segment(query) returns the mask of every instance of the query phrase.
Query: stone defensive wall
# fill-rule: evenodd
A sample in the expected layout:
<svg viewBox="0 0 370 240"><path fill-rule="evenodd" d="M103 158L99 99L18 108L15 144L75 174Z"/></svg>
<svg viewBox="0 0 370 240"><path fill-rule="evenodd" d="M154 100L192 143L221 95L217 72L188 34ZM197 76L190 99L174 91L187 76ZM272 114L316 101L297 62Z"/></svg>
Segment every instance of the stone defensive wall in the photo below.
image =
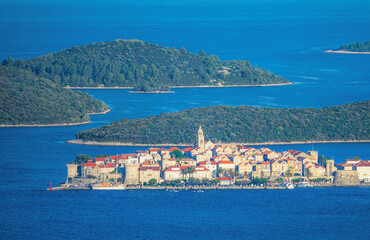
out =
<svg viewBox="0 0 370 240"><path fill-rule="evenodd" d="M360 185L360 183L359 176L357 171L343 170L338 170L334 178L334 186L356 186Z"/></svg>

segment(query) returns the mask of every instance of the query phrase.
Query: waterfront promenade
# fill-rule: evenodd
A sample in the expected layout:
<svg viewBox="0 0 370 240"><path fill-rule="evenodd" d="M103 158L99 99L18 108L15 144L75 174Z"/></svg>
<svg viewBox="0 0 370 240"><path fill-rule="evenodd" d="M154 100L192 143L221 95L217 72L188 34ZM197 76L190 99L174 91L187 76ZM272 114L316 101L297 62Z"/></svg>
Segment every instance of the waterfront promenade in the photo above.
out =
<svg viewBox="0 0 370 240"><path fill-rule="evenodd" d="M232 185L228 186L126 186L126 190L172 190L170 191L177 190L228 190L232 189L237 190L243 189L248 190L256 189L263 190L268 190L287 189L286 187L278 186L239 186ZM69 186L61 186L50 189L50 188L45 189L48 191L53 191L74 190L91 190L91 188L84 186L73 187ZM311 187L370 187L370 183L364 184L355 185L347 186L337 186L330 184L316 184Z"/></svg>

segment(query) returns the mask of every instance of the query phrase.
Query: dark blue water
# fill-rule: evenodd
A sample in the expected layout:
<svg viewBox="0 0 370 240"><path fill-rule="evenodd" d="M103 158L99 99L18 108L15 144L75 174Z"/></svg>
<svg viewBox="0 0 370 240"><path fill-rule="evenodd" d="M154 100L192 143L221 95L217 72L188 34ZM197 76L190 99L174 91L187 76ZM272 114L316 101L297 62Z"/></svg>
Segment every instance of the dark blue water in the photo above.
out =
<svg viewBox="0 0 370 240"><path fill-rule="evenodd" d="M8 56L25 59L78 45L121 38L130 39L135 38L171 47L184 47L193 53L203 49L210 54L217 54L222 59L246 59L292 81L294 85L278 87L240 88L175 89L175 95L130 95L127 90L87 90L89 94L107 103L113 111L105 115L92 116L92 124L69 127L20 128L0 129L0 235L2 239L125 239L310 239L367 239L370 234L370 188L334 188L296 189L292 191L214 191L196 192L186 191L175 193L160 191L91 192L87 191L51 192L44 191L52 180L55 186L66 179L66 163L78 154L90 155L128 153L145 148L71 145L66 143L78 131L100 126L122 118L138 118L195 107L221 105L250 105L262 107L315 107L330 106L370 99L370 55L342 55L326 54L321 51L335 48L343 43L370 40L370 1L274 1L270 0L250 1L114 1L107 3L102 1L66 0L55 3L39 0L33 2L18 0L10 2L0 0L0 60ZM281 151L292 149L304 151L315 149L321 154L333 157L337 163L356 155L364 159L370 159L370 143L352 143L348 144L315 144L270 146L273 150Z"/></svg>

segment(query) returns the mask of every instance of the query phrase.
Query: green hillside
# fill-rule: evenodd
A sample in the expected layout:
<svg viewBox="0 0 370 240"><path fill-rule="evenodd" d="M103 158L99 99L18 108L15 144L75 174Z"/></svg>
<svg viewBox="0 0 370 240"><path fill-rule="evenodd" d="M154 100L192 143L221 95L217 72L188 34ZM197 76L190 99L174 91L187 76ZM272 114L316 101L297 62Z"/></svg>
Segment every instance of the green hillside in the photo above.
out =
<svg viewBox="0 0 370 240"><path fill-rule="evenodd" d="M99 128L83 131L76 134L78 139L105 142L140 143L145 144L164 144L193 143L200 124L204 130L206 137L215 142L221 141L225 143L235 142L239 143L246 142L252 143L265 142L317 141L332 140L370 140L370 101L366 101L332 107L325 107L321 109L286 109L262 108L243 106L236 107L222 106L208 107L189 109L173 113L163 113L159 115L142 119L129 120L124 119Z"/></svg>
<svg viewBox="0 0 370 240"><path fill-rule="evenodd" d="M77 123L89 120L87 113L101 112L107 110L108 106L102 102L95 100L86 93L64 89L60 85L43 78L39 78L33 73L10 66L0 65L0 125L29 124L46 124Z"/></svg>
<svg viewBox="0 0 370 240"><path fill-rule="evenodd" d="M84 87L96 87L100 86L111 87L117 86L122 87L133 87L137 90L165 90L172 86L226 85L249 85L270 84L289 83L289 81L265 70L253 67L249 62L243 60L233 61L222 61L215 55L211 56L206 54L202 51L198 54L191 53L182 48L178 50L136 40L117 40L110 42L96 43L73 48L30 59L26 61L18 60L14 63L17 67L30 70L37 75L50 79L61 86Z"/></svg>

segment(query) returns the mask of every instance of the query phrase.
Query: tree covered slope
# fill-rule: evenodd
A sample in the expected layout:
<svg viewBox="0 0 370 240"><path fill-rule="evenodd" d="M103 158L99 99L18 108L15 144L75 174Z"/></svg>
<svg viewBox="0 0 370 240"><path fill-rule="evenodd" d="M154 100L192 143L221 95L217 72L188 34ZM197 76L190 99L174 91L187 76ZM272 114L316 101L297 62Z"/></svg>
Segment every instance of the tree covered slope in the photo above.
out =
<svg viewBox="0 0 370 240"><path fill-rule="evenodd" d="M236 107L222 106L208 107L189 109L178 112L159 115L142 119L129 120L124 119L99 128L83 131L76 134L77 138L87 141L132 143L151 144L165 144L194 143L195 135L200 124L204 130L207 138L215 142L221 141L226 142L244 143L275 142L310 141L357 140L370 140L370 101L365 101L333 107L325 107L321 109L286 109L262 108L243 106Z"/></svg>
<svg viewBox="0 0 370 240"><path fill-rule="evenodd" d="M88 113L95 113L104 111L108 109L107 105L100 101L95 100L86 93L64 89L58 84L46 79L38 77L31 72L19 69L12 66L8 66L0 65L0 125L35 124L52 124L79 123L89 120Z"/></svg>
<svg viewBox="0 0 370 240"><path fill-rule="evenodd" d="M207 55L202 51L198 54L190 53L183 48L179 50L172 48L162 47L155 44L147 43L137 40L114 40L116 41L90 44L30 59L26 61L18 60L13 64L18 67L30 70L37 75L51 79L62 86L83 87L96 87L100 86L111 87L117 86L122 87L133 87L137 90L158 90L172 86L226 85L248 85L271 84L289 83L289 81L265 70L253 67L249 62L243 60L233 61L222 61L215 55L211 56Z"/></svg>

